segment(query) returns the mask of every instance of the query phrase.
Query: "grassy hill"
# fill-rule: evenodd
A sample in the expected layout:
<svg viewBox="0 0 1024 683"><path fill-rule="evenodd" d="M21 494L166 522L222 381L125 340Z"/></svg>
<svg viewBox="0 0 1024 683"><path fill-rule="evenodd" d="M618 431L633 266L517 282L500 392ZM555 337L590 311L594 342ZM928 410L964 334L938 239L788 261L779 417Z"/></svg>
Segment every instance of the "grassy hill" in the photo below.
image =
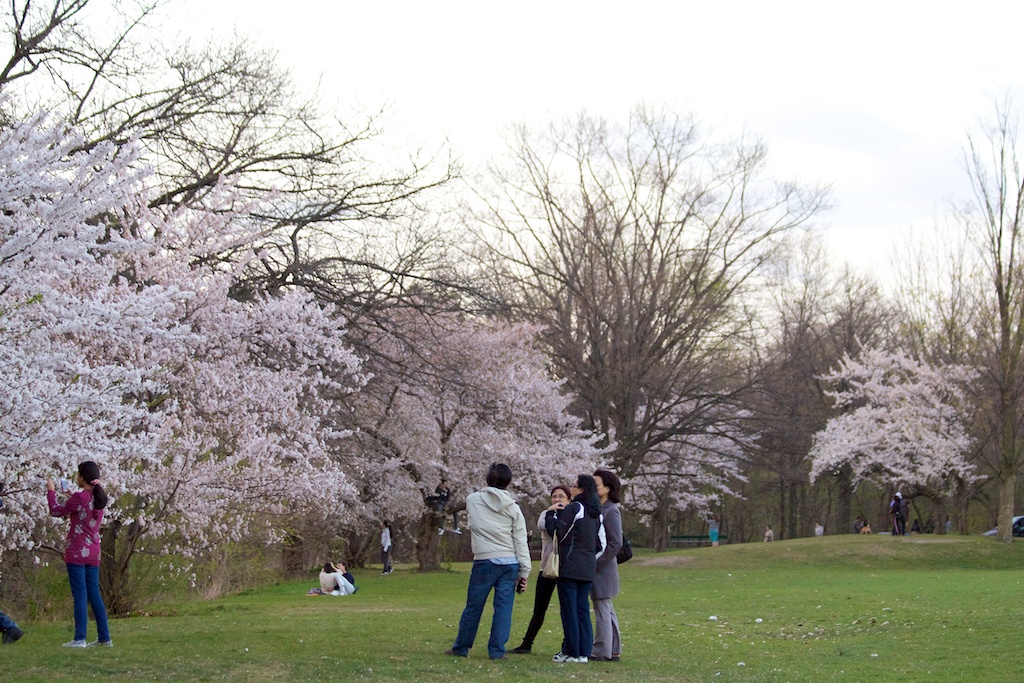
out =
<svg viewBox="0 0 1024 683"><path fill-rule="evenodd" d="M59 645L70 637L70 597L66 623L22 623L28 635L19 643L0 649L0 679L16 681L80 679L302 681L309 680L420 681L562 681L584 678L595 681L953 681L1018 682L1024 680L1024 665L1016 654L1024 626L1024 543L1004 544L983 537L856 537L852 535L682 550L658 555L642 552L622 568L623 593L615 600L623 631L623 662L560 666L549 661L561 640L557 606L551 608L533 654L491 663L486 657L487 617L468 660L443 656L454 637L465 596L469 565L459 564L449 571L422 575L404 567L387 578L371 570L356 574L361 592L346 598L306 597L316 580L284 583L220 600L173 603L159 606L152 614L112 622L115 649L64 650ZM533 588L516 600L511 647L517 645L532 612Z"/></svg>

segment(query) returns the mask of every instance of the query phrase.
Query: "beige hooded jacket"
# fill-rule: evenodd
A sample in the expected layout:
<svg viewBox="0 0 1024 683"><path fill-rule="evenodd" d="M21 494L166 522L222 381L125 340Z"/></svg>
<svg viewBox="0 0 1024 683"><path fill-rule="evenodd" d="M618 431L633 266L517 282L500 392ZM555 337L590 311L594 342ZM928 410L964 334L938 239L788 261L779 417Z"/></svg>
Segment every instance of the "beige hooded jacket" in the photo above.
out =
<svg viewBox="0 0 1024 683"><path fill-rule="evenodd" d="M466 499L468 526L470 530L474 560L483 560L515 557L519 564L519 578L527 578L532 570L527 539L525 518L520 508L511 494L504 490L492 487L487 487L470 495Z"/></svg>

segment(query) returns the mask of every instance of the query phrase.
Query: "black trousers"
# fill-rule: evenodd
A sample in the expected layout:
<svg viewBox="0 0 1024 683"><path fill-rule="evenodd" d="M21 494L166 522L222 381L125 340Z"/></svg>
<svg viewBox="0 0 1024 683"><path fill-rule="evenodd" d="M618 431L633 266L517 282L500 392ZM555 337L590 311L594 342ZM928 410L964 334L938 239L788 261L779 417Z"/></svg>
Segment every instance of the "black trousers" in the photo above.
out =
<svg viewBox="0 0 1024 683"><path fill-rule="evenodd" d="M532 648L535 639L544 622L546 613L553 594L557 586L557 579L551 579L538 575L535 592L534 611L526 633L523 639L522 646Z"/></svg>

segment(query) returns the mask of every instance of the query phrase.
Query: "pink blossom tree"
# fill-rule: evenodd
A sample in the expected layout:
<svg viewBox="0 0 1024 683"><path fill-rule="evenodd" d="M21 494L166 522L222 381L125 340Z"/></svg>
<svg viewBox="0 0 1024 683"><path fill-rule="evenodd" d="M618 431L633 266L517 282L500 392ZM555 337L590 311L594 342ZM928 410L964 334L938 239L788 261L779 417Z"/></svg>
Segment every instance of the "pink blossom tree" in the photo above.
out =
<svg viewBox="0 0 1024 683"><path fill-rule="evenodd" d="M466 495L485 486L484 476L491 462L509 463L515 474L513 489L525 499L544 497L553 485L566 482L580 472L590 472L603 461L601 451L593 446L596 437L583 430L568 411L572 399L548 373L545 356L536 347L534 326L487 322L479 319L435 316L430 320L416 317L407 321L403 345L392 339L393 358L400 359L404 373L374 378L364 395L358 418L361 430L348 445L363 453L363 464L352 477L362 496L364 514L379 519L402 519L416 528L418 563L421 569L437 569L440 563L436 513L424 504L442 478L446 479L452 492L447 514L464 506Z"/></svg>
<svg viewBox="0 0 1024 683"><path fill-rule="evenodd" d="M128 565L142 543L155 552L190 557L224 541L241 539L258 525L278 534L286 512L327 509L350 493L335 451L346 432L339 411L345 397L363 383L359 361L345 344L342 323L332 309L315 304L307 294L283 290L272 296L250 291L244 300L228 295L259 233L229 188L222 188L219 211L150 210L143 174L133 170L137 158L130 150L109 145L83 146L74 132L33 121L0 130L0 346L0 465L10 493L0 521L0 548L56 548L61 533L40 518L42 481L48 476L68 475L80 459L100 462L112 501L105 530L104 577L113 611L121 610Z"/></svg>
<svg viewBox="0 0 1024 683"><path fill-rule="evenodd" d="M821 378L832 389L827 392L839 412L816 436L810 453L812 482L846 464L852 469L854 485L867 478L884 487L908 487L937 500L954 498L957 505L965 505L964 486L978 478L971 460L976 448L968 429L969 407L966 395L966 386L977 373L973 368L956 365L933 366L902 353L863 348L856 359L846 355L838 368Z"/></svg>

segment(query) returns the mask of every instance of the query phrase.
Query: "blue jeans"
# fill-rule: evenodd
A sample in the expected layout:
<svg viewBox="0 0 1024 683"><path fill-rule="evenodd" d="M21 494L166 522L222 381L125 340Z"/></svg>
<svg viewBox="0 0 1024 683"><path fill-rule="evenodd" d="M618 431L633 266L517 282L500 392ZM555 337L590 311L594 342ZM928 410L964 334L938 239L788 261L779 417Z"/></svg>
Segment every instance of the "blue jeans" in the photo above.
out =
<svg viewBox="0 0 1024 683"><path fill-rule="evenodd" d="M99 642L110 642L110 636L107 615L104 603L100 594L98 576L99 569L97 566L68 563L67 568L74 605L75 634L74 641L86 640L88 619L88 607L91 606L96 622Z"/></svg>
<svg viewBox="0 0 1024 683"><path fill-rule="evenodd" d="M486 560L478 560L473 563L467 594L467 603L460 620L458 635L452 647L452 651L459 656L466 656L473 644L478 630L482 613L489 593L494 590L493 606L494 610L488 646L488 654L491 659L504 657L506 643L510 635L515 586L518 578L519 564L498 565Z"/></svg>
<svg viewBox="0 0 1024 683"><path fill-rule="evenodd" d="M17 628L16 622L1 611L0 612L0 632L5 631L12 628Z"/></svg>
<svg viewBox="0 0 1024 683"><path fill-rule="evenodd" d="M557 585L564 636L563 653L575 657L591 657L593 644L593 630L590 617L589 595L592 582L563 578L559 578Z"/></svg>

